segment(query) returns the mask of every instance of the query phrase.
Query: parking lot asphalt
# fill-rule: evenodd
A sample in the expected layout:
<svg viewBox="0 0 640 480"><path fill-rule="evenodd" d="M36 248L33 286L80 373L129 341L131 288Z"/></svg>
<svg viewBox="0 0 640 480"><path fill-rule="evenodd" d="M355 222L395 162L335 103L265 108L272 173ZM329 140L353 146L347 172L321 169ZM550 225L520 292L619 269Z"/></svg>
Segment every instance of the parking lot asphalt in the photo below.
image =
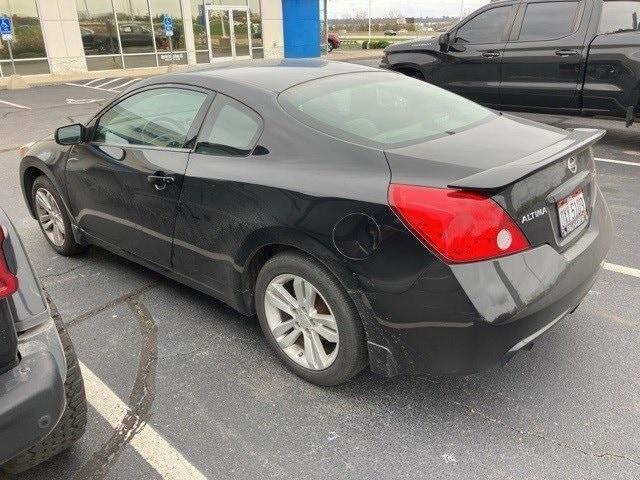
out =
<svg viewBox="0 0 640 480"><path fill-rule="evenodd" d="M366 372L348 385L322 390L288 373L266 347L256 319L242 317L221 303L96 247L75 258L60 257L51 250L25 207L18 182L16 146L50 134L56 126L86 119L120 91L121 80L104 85L61 85L0 93L0 202L18 229L43 284L70 331L84 369L90 406L87 433L73 449L16 479L248 478L332 478L579 479L640 479L640 276L640 125L627 129L615 122L534 115L535 119L556 125L605 128L610 132L595 150L600 183L615 222L615 237L606 268L580 307L537 342L533 350L518 355L506 365L482 374L459 378L405 377L386 379Z"/></svg>

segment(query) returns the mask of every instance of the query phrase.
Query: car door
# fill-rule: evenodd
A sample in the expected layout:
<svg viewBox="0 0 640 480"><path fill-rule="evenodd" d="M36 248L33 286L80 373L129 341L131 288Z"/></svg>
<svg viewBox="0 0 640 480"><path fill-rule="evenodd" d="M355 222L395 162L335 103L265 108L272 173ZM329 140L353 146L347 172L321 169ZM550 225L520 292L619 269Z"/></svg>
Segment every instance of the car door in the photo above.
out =
<svg viewBox="0 0 640 480"><path fill-rule="evenodd" d="M585 10L587 1L543 0L522 5L510 40L505 48L502 69L502 81L500 87L500 103L505 106L516 108L555 109L578 109L580 100L579 91L585 68L587 50L584 44L586 32L579 28L583 17L588 21L588 14Z"/></svg>
<svg viewBox="0 0 640 480"><path fill-rule="evenodd" d="M211 98L207 91L191 87L155 86L130 94L103 112L90 128L92 141L73 147L70 152L66 168L66 184L73 214L79 227L96 241L106 243L162 267L170 267L172 241L177 205L188 160L190 143L194 140Z"/></svg>
<svg viewBox="0 0 640 480"><path fill-rule="evenodd" d="M257 113L243 104L222 94L217 94L205 121L194 150L191 154L185 177L175 229L173 263L176 271L213 290L223 297L229 296L229 277L236 267L232 260L242 238L261 221L254 216L259 209L255 204L261 200L254 197L251 187L241 182L241 178L252 178L252 172L256 164L264 165L265 157L252 153L263 128L263 120Z"/></svg>
<svg viewBox="0 0 640 480"><path fill-rule="evenodd" d="M484 104L493 105L499 103L499 88L501 73L502 54L515 16L516 9L515 5L504 5L483 10L469 19L451 34L452 41L448 52L442 56L443 63L436 69L434 77L436 84L465 97Z"/></svg>

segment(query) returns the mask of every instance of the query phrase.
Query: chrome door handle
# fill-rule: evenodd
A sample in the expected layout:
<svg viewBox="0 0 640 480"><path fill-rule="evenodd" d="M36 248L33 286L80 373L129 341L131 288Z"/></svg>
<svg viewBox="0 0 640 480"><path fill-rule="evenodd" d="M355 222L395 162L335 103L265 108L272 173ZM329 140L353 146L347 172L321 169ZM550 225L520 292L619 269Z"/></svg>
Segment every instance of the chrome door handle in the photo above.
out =
<svg viewBox="0 0 640 480"><path fill-rule="evenodd" d="M148 182L153 184L157 190L164 190L168 184L174 183L175 179L174 177L161 175L149 175L147 178Z"/></svg>
<svg viewBox="0 0 640 480"><path fill-rule="evenodd" d="M560 49L555 52L556 55L561 57L565 57L578 55L578 52L575 50L564 49Z"/></svg>
<svg viewBox="0 0 640 480"><path fill-rule="evenodd" d="M501 55L500 52L492 51L482 52L482 56L486 58L495 58L500 56Z"/></svg>

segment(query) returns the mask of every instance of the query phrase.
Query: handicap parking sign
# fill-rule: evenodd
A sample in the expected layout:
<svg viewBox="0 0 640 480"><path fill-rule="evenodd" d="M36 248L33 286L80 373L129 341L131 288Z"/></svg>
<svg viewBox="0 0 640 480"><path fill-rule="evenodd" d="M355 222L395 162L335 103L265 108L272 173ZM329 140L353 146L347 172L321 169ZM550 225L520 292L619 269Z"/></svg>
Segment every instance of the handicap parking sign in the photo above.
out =
<svg viewBox="0 0 640 480"><path fill-rule="evenodd" d="M13 28L11 19L8 17L0 17L0 35L3 41L8 41L13 40Z"/></svg>
<svg viewBox="0 0 640 480"><path fill-rule="evenodd" d="M168 37L173 36L173 24L172 17L167 15L164 15L163 19L164 31L166 36Z"/></svg>

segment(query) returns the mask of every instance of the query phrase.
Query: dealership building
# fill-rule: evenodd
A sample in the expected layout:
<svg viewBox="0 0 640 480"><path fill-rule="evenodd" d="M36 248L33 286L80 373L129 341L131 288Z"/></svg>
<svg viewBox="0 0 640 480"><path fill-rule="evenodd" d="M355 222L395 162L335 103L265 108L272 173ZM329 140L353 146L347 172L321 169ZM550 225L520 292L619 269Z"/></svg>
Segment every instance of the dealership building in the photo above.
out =
<svg viewBox="0 0 640 480"><path fill-rule="evenodd" d="M320 56L322 48L322 18L326 9L326 0L0 0L0 16L12 19L13 40L0 40L0 76L21 75L52 74L69 74L85 72L212 63L222 60ZM166 36L166 17L170 17L174 35Z"/></svg>

